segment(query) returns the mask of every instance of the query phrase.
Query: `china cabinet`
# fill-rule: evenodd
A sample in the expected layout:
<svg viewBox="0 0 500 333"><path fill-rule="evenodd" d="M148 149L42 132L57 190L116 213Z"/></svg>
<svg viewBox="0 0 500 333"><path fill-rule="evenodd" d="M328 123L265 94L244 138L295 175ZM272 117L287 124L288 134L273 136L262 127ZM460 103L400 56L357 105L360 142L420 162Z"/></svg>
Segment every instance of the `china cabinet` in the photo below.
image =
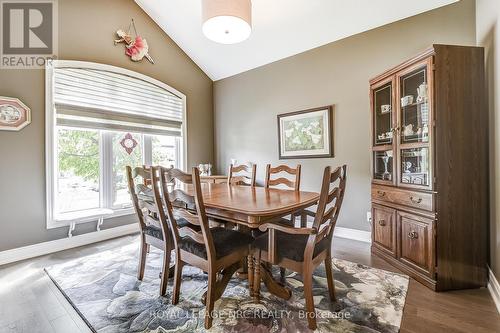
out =
<svg viewBox="0 0 500 333"><path fill-rule="evenodd" d="M488 215L488 116L485 95L484 52L482 48L444 45L434 45L430 49L400 65L383 73L370 81L372 126L372 251L433 290L464 289L486 286L487 235Z"/></svg>

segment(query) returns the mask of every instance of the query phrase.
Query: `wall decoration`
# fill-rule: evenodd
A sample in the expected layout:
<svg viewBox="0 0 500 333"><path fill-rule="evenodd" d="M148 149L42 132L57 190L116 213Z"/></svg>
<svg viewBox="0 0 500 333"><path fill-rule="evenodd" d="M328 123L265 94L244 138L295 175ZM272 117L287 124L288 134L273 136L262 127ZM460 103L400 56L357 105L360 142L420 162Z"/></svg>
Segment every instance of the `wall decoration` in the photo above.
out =
<svg viewBox="0 0 500 333"><path fill-rule="evenodd" d="M133 137L130 133L127 133L120 142L120 145L124 148L126 152L130 155L136 147L137 147L138 143Z"/></svg>
<svg viewBox="0 0 500 333"><path fill-rule="evenodd" d="M4 97L0 96L0 130L14 131L18 131L25 127L31 123L31 112L30 108L26 106L23 102L16 98Z"/></svg>
<svg viewBox="0 0 500 333"><path fill-rule="evenodd" d="M117 30L116 34L120 37L114 41L115 45L119 43L125 43L126 51L125 49L125 54L130 57L131 60L136 62L141 61L144 57L148 60L153 64L154 64L152 57L148 54L149 48L148 44L145 38L141 37L137 32L134 20L132 19L127 32L121 29ZM130 31L133 26L135 34L135 39L130 35Z"/></svg>
<svg viewBox="0 0 500 333"><path fill-rule="evenodd" d="M333 157L333 106L322 107L278 115L278 129L279 159L304 158L312 158Z"/></svg>

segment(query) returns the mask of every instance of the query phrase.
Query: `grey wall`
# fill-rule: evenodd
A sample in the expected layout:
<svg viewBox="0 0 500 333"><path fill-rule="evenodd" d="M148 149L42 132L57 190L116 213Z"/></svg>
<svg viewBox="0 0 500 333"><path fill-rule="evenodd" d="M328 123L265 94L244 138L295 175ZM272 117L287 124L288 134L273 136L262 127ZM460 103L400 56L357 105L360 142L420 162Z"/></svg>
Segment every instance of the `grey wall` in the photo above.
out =
<svg viewBox="0 0 500 333"><path fill-rule="evenodd" d="M195 165L202 161L213 162L213 121L212 82L174 42L131 0L59 0L59 59L78 60L98 62L126 68L148 75L168 84L187 95L188 145L188 166ZM12 132L0 131L0 251L22 246L65 237L67 233L67 228L47 230L45 218L44 95L44 70L0 70L0 95L19 98L32 109L32 123L20 132ZM127 28L131 18L135 19L139 33L147 39L150 46L150 52L156 63L152 65L146 61L139 63L132 63L124 54L124 45L114 46L115 31L120 28ZM132 217L107 220L104 228L133 222ZM95 229L95 224L78 226L75 235Z"/></svg>
<svg viewBox="0 0 500 333"><path fill-rule="evenodd" d="M478 45L485 47L486 60L486 73L488 82L488 98L490 114L490 212L490 266L496 277L500 279L500 167L500 156L499 152L500 144L500 98L499 94L500 82L500 72L499 53L498 49L500 45L500 2L497 0L477 0L476 5L477 39Z"/></svg>
<svg viewBox="0 0 500 333"><path fill-rule="evenodd" d="M224 172L232 157L241 162L250 161L258 164L258 180L263 181L266 163L302 164L303 176L303 189L318 191L324 166L336 166L344 163L348 164L348 185L342 213L339 222L339 226L365 230L370 230L365 215L370 208L370 136L369 79L425 49L433 43L475 45L475 6L473 0L463 0L458 3L348 38L214 83L215 138L216 156L219 172ZM335 104L335 158L278 161L277 134L277 114L320 106Z"/></svg>

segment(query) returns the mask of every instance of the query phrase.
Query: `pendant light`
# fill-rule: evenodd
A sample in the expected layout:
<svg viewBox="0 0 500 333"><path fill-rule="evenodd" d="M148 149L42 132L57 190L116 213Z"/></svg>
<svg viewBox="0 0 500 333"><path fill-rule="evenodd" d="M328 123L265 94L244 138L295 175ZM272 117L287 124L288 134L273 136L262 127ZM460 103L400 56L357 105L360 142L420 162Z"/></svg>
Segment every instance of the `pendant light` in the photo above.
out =
<svg viewBox="0 0 500 333"><path fill-rule="evenodd" d="M215 42L223 44L233 44L241 42L245 40L250 36L252 28L251 25L251 17L252 7L251 0L202 0L202 31L207 38Z"/></svg>

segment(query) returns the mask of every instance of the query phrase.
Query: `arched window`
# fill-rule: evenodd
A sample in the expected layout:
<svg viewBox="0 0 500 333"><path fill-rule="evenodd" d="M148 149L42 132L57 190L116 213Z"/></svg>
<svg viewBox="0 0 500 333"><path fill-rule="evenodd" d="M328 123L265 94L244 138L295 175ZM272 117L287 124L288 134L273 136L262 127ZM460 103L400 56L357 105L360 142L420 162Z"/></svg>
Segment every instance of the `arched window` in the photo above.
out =
<svg viewBox="0 0 500 333"><path fill-rule="evenodd" d="M185 167L186 147L186 96L160 81L136 72L108 65L77 61L52 61L46 67L46 162L47 184L47 228L71 224L75 219L81 223L99 216L114 216L132 213L124 166L155 165L173 166L181 169Z"/></svg>

